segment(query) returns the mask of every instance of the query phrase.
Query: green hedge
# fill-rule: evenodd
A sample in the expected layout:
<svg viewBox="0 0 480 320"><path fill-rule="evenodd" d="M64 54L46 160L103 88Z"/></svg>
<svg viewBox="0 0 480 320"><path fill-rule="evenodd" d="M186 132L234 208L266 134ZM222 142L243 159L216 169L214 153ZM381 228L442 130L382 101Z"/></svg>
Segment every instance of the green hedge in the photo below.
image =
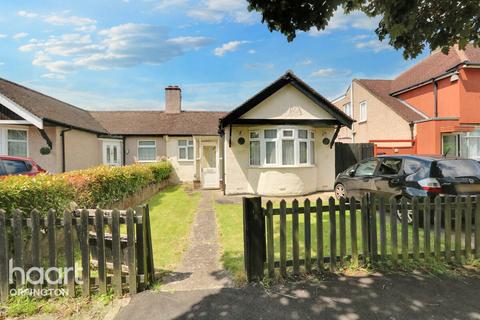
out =
<svg viewBox="0 0 480 320"><path fill-rule="evenodd" d="M73 201L81 207L88 208L103 207L141 190L147 186L168 179L172 171L172 166L168 161L151 164L138 164L121 167L110 167L104 166L83 170L75 171L63 174L51 175L42 174L35 177L19 176L10 176L0 181L0 208L10 212L14 209L20 209L25 212L29 212L35 208L43 212L51 208L61 212Z"/></svg>

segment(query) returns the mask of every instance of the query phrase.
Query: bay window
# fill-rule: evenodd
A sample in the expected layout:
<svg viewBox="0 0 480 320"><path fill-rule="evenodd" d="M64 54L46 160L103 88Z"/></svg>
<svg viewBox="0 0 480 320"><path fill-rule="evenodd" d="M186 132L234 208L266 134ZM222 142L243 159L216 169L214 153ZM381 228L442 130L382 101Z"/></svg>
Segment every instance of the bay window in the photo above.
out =
<svg viewBox="0 0 480 320"><path fill-rule="evenodd" d="M298 166L313 165L315 161L314 149L315 139L314 131L302 128L265 128L263 129L253 130L249 132L250 142L250 166L259 167L265 166L267 167L271 166L275 167L282 166Z"/></svg>
<svg viewBox="0 0 480 320"><path fill-rule="evenodd" d="M260 166L260 139L259 132L253 131L251 132L250 133L250 165L253 166Z"/></svg>

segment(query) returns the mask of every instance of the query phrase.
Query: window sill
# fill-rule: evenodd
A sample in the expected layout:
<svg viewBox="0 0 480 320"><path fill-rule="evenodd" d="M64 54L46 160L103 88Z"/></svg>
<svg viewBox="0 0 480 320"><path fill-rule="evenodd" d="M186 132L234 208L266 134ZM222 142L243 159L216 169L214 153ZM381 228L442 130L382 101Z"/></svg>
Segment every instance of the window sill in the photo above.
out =
<svg viewBox="0 0 480 320"><path fill-rule="evenodd" d="M363 121L359 121L358 124L362 124L367 122L367 120L361 120Z"/></svg>
<svg viewBox="0 0 480 320"><path fill-rule="evenodd" d="M179 159L176 161L181 162L194 162L194 160L192 159Z"/></svg>
<svg viewBox="0 0 480 320"><path fill-rule="evenodd" d="M280 165L262 166L254 166L250 165L249 168L252 169L293 169L310 168L314 168L317 166L315 165L309 165L311 164L306 165L302 164L303 165Z"/></svg>
<svg viewBox="0 0 480 320"><path fill-rule="evenodd" d="M153 163L158 162L157 160L137 160L137 163Z"/></svg>

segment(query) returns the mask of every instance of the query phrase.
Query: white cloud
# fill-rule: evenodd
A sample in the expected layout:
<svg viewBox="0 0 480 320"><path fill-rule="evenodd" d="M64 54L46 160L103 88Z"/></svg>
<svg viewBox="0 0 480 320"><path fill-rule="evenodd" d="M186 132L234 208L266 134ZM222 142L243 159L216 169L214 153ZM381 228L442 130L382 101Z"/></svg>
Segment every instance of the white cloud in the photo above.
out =
<svg viewBox="0 0 480 320"><path fill-rule="evenodd" d="M17 14L22 17L31 18L35 18L39 17L46 23L57 26L71 26L75 27L75 30L81 32L92 32L96 30L96 20L89 18L72 15L68 11L64 11L59 13L54 13L46 15L41 15L37 13L24 11L18 11Z"/></svg>
<svg viewBox="0 0 480 320"><path fill-rule="evenodd" d="M298 62L297 65L301 65L305 66L310 65L314 62L310 59L305 59L303 60Z"/></svg>
<svg viewBox="0 0 480 320"><path fill-rule="evenodd" d="M5 34L0 34L0 39L6 38L8 36Z"/></svg>
<svg viewBox="0 0 480 320"><path fill-rule="evenodd" d="M94 70L105 70L113 68L125 68L143 64L160 64L186 53L191 50L197 50L212 42L210 38L195 36L187 36L170 38L165 28L153 25L129 23L102 30L92 34L75 33L58 36L51 36L44 40L31 39L28 43L18 48L23 52L34 52L33 65L44 67L51 73L65 73L82 68Z"/></svg>
<svg viewBox="0 0 480 320"><path fill-rule="evenodd" d="M312 77L318 78L333 77L339 77L346 76L351 74L351 70L340 70L332 68L321 68L309 74Z"/></svg>
<svg viewBox="0 0 480 320"><path fill-rule="evenodd" d="M28 36L29 34L25 32L21 32L19 33L18 33L12 36L13 39L18 40L19 40Z"/></svg>
<svg viewBox="0 0 480 320"><path fill-rule="evenodd" d="M54 73L49 73L41 75L42 78L50 79L55 80L64 80L65 78L66 77L62 74Z"/></svg>
<svg viewBox="0 0 480 320"><path fill-rule="evenodd" d="M3 66L5 63L4 62L0 62L0 66Z"/></svg>
<svg viewBox="0 0 480 320"><path fill-rule="evenodd" d="M308 31L309 35L314 36L319 36L323 34L329 33L336 30L358 29L365 30L375 30L378 26L379 20L380 22L380 17L375 17L373 18L369 17L360 11L356 11L346 14L341 9L336 11L331 19L328 24L325 30L317 30L314 26Z"/></svg>
<svg viewBox="0 0 480 320"><path fill-rule="evenodd" d="M257 51L253 49L251 49L247 51L249 52L247 53L251 54L255 54Z"/></svg>
<svg viewBox="0 0 480 320"><path fill-rule="evenodd" d="M177 7L184 6L188 4L188 0L161 0L156 4L154 9L159 11L172 8L173 7Z"/></svg>
<svg viewBox="0 0 480 320"><path fill-rule="evenodd" d="M386 42L379 41L378 39L370 39L372 40L363 41L359 41L355 43L355 46L360 49L365 49L370 50L376 53L387 50L392 50L393 48Z"/></svg>
<svg viewBox="0 0 480 320"><path fill-rule="evenodd" d="M19 16L29 18L34 18L38 16L38 14L33 12L30 12L22 10L20 11L18 11L17 14Z"/></svg>
<svg viewBox="0 0 480 320"><path fill-rule="evenodd" d="M226 43L225 43L220 47L218 47L213 50L213 54L217 56L223 56L226 54L224 53L236 51L240 45L245 44L250 42L248 41L231 41Z"/></svg>
<svg viewBox="0 0 480 320"><path fill-rule="evenodd" d="M249 4L244 0L202 0L197 6L187 11L188 16L207 22L213 22L217 23L227 19L232 20L238 23L251 24L258 20L258 14L253 12L249 12L247 8Z"/></svg>

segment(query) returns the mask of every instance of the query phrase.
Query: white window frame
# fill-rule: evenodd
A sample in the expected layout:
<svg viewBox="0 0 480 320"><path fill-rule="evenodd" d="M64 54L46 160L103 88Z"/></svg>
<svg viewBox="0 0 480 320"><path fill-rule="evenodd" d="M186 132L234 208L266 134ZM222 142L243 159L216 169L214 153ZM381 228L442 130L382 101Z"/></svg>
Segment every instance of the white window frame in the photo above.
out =
<svg viewBox="0 0 480 320"><path fill-rule="evenodd" d="M273 168L280 167L284 168L307 167L315 166L315 157L311 155L314 150L312 150L312 144L315 149L315 129L308 127L295 127L273 126L269 126L267 127L251 128L248 135L249 139L248 149L249 155L249 166L253 168ZM283 145L283 140L294 140L294 163L285 165L283 163L282 151ZM260 165L252 165L251 161L250 146L251 141L260 141ZM266 163L266 142L275 142L276 146L276 163ZM300 163L300 142L307 142L307 163ZM265 138L264 130L273 130L273 129L277 130L277 138ZM307 138L299 138L299 130L307 130ZM293 131L293 136L284 137L284 131ZM259 133L259 138L251 138L251 132L255 132Z"/></svg>
<svg viewBox="0 0 480 320"><path fill-rule="evenodd" d="M352 106L350 102L347 103L343 105L345 114L346 114L351 117L352 117Z"/></svg>
<svg viewBox="0 0 480 320"><path fill-rule="evenodd" d="M137 140L137 156L138 162L146 163L151 162L156 162L157 158L157 147L156 140L147 139ZM139 154L140 154L139 150L142 149L151 149L149 148L154 148L155 150L155 159L151 160L141 160ZM152 142L154 143L153 146L142 146L141 147L140 142Z"/></svg>
<svg viewBox="0 0 480 320"><path fill-rule="evenodd" d="M11 141L20 142L24 142L24 140L12 140L8 139L8 132L9 130L16 131L22 131L26 132L26 137L27 153L26 157L30 157L29 146L29 133L27 128L23 127L12 127L8 126L10 127L0 127L0 154L8 155L11 156L8 152L8 143Z"/></svg>
<svg viewBox="0 0 480 320"><path fill-rule="evenodd" d="M261 145L260 130L253 130L249 131L249 145L248 143L249 149L249 165L252 167L256 167L261 166L262 160ZM258 165L254 164L252 164L251 145L251 142L259 142L260 150L259 163ZM256 138L252 138L252 133L256 133L257 135L257 137Z"/></svg>
<svg viewBox="0 0 480 320"><path fill-rule="evenodd" d="M368 117L368 106L367 101L361 101L359 105L359 123L362 123L367 121Z"/></svg>
<svg viewBox="0 0 480 320"><path fill-rule="evenodd" d="M177 139L178 155L178 160L181 161L194 161L195 157L195 145L193 139L179 139L178 141ZM191 146L193 149L192 156L191 160L188 156L188 150ZM182 149L185 149L185 158L183 158L180 156L181 154L180 150ZM186 145L185 146L181 146L180 143L180 141L186 141Z"/></svg>

